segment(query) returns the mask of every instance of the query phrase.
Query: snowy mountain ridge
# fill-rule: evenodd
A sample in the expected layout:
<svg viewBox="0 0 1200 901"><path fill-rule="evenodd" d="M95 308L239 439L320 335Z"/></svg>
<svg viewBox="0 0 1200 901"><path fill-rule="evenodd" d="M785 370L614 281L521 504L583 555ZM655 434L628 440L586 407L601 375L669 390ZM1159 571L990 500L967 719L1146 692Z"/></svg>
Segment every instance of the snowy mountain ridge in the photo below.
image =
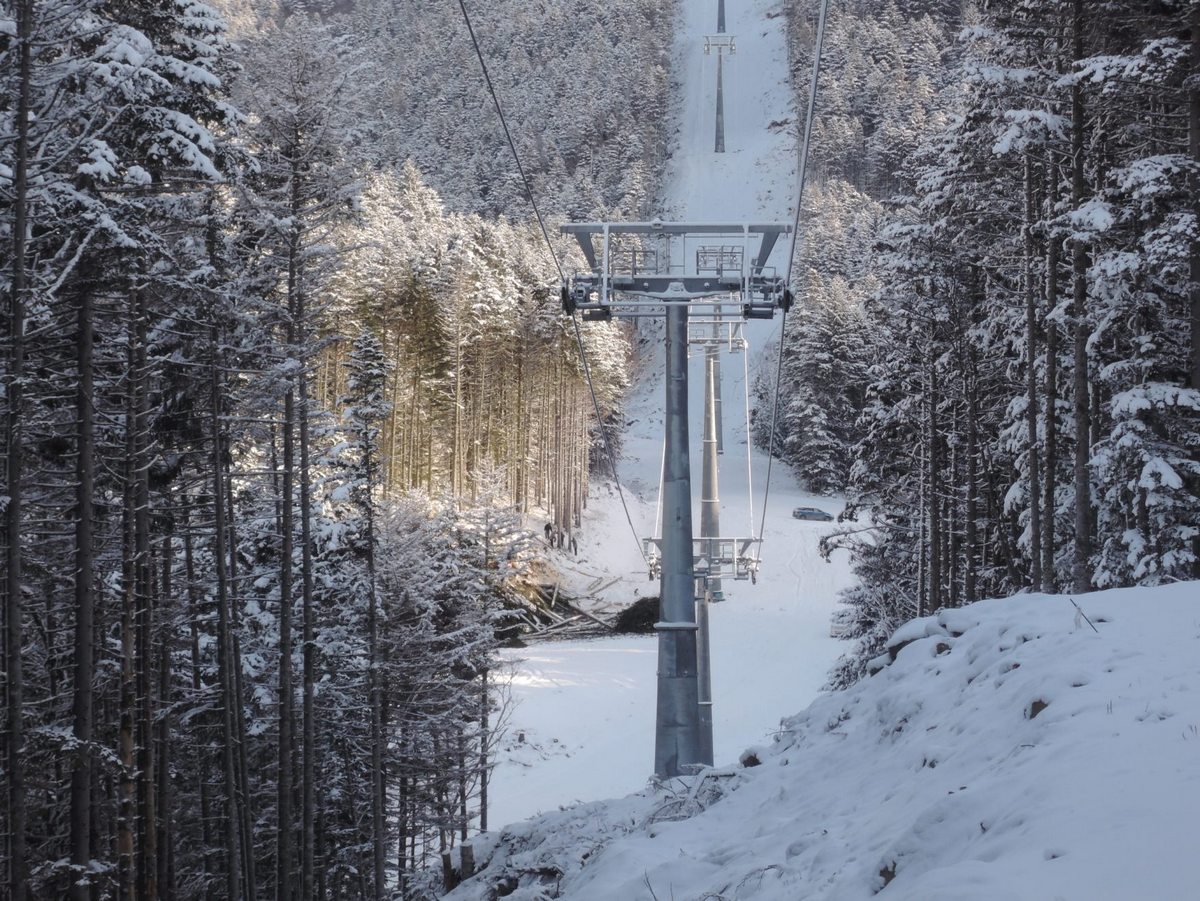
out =
<svg viewBox="0 0 1200 901"><path fill-rule="evenodd" d="M481 901L497 897L595 899L864 899L874 896L925 901L1180 899L1195 897L1193 814L1200 800L1200 669L1194 655L1200 628L1195 582L1163 587L1115 590L1088 595L1078 610L1064 596L1028 595L979 603L913 621L897 633L873 675L847 690L822 696L800 715L784 720L772 746L746 751L740 765L653 787L621 800L579 805L474 840L480 872L446 897L455 901Z"/></svg>

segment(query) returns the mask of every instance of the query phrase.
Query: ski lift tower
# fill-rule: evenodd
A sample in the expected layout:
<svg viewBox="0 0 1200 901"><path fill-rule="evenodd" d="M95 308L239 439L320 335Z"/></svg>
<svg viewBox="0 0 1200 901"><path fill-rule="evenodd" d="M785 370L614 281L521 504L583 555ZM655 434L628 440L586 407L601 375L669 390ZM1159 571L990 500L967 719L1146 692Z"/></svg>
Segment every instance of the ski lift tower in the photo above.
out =
<svg viewBox="0 0 1200 901"><path fill-rule="evenodd" d="M736 53L736 43L733 35L721 34L705 36L704 52L707 57L715 50L717 54L716 122L714 153L725 153L724 122L723 74L723 60L725 55L732 55ZM719 31L724 32L723 19ZM723 18L723 5L721 10Z"/></svg>
<svg viewBox="0 0 1200 901"><path fill-rule="evenodd" d="M791 223L687 223L654 221L627 223L576 223L562 226L563 233L575 235L589 268L575 273L560 291L564 311L590 321L618 318L665 317L666 375L661 537L644 539L651 579L660 579L660 598L655 763L655 774L663 779L684 775L711 761L711 738L706 744L701 732L701 700L711 709L711 698L701 698L698 662L696 596L713 578L751 579L757 572L761 538L694 537L692 524L690 452L688 430L688 367L689 319L693 307L712 311L714 321L773 318L776 309L789 309L793 298L782 277L766 263L780 236L792 233Z"/></svg>

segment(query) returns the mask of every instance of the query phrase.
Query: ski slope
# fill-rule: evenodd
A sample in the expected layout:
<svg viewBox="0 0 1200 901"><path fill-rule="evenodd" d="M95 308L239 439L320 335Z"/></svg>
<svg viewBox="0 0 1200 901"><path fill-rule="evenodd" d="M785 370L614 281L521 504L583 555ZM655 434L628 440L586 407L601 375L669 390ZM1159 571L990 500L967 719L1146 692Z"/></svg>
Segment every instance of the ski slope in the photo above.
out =
<svg viewBox="0 0 1200 901"><path fill-rule="evenodd" d="M643 787L653 770L657 640L650 636L538 645L505 653L513 673L509 728L490 787L489 827L494 828L569 804L627 794ZM682 221L792 221L794 210L796 148L783 19L776 0L727 0L727 32L736 37L737 53L724 60L725 154L713 153L717 55L704 55L704 36L716 31L716 3L687 0L680 7L674 54L676 140L661 218ZM778 729L781 715L804 706L815 696L841 649L828 628L838 592L852 580L844 553L827 562L818 555L818 540L830 526L791 519L794 506L818 506L836 515L842 503L805 494L784 467L775 466L764 527L763 561L758 583L725 581L726 602L711 607L715 763L721 765ZM752 448L747 459L746 386L761 371L774 380L779 321L747 323L748 354L723 356L724 455L721 461L722 534L742 537L757 531L767 471L766 455ZM645 325L639 332L637 370L628 403L619 472L638 537L654 535L662 448L663 350L660 331ZM565 587L583 595L590 586L618 580L601 593L606 602L627 604L640 595L658 595L658 584L648 580L640 549L611 482L593 486L576 557L558 556ZM693 485L698 502L703 404L703 355L693 353L689 370ZM782 239L770 262L782 271L787 249Z"/></svg>

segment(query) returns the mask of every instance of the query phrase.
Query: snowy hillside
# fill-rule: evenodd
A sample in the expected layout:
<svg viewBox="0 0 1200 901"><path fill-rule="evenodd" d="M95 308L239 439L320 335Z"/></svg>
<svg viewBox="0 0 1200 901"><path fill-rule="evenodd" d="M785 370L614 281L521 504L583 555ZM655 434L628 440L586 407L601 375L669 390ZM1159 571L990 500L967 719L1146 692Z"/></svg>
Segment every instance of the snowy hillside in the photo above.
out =
<svg viewBox="0 0 1200 901"><path fill-rule="evenodd" d="M612 803L587 804L518 826L477 840L476 859L487 868L447 897L459 901L496 897L595 899L865 899L873 896L918 901L1182 899L1196 897L1194 814L1200 802L1200 673L1195 657L1200 630L1196 582L1160 588L1116 590L1087 596L1080 615L1067 597L1039 595L987 601L912 622L898 633L876 673L849 690L825 696L786 723L771 745L743 758L745 766L720 768Z"/></svg>

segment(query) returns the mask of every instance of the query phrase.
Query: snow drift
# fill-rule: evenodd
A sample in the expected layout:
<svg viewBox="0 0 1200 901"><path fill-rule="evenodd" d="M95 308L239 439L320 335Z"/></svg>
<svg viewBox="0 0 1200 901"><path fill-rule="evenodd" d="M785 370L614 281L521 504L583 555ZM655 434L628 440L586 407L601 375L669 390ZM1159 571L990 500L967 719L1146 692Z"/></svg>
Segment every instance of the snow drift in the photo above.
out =
<svg viewBox="0 0 1200 901"><path fill-rule="evenodd" d="M823 696L802 713L784 721L771 746L747 751L739 764L658 786L621 800L576 806L474 840L480 872L447 896L458 901L509 897L515 899L863 899L875 896L916 901L998 901L1010 899L1177 899L1196 897L1194 817L1200 804L1200 616L1198 582L1151 589L1125 589L1087 595L1077 610L1068 597L1035 595L983 602L911 622L898 631L871 676L848 690Z"/></svg>

